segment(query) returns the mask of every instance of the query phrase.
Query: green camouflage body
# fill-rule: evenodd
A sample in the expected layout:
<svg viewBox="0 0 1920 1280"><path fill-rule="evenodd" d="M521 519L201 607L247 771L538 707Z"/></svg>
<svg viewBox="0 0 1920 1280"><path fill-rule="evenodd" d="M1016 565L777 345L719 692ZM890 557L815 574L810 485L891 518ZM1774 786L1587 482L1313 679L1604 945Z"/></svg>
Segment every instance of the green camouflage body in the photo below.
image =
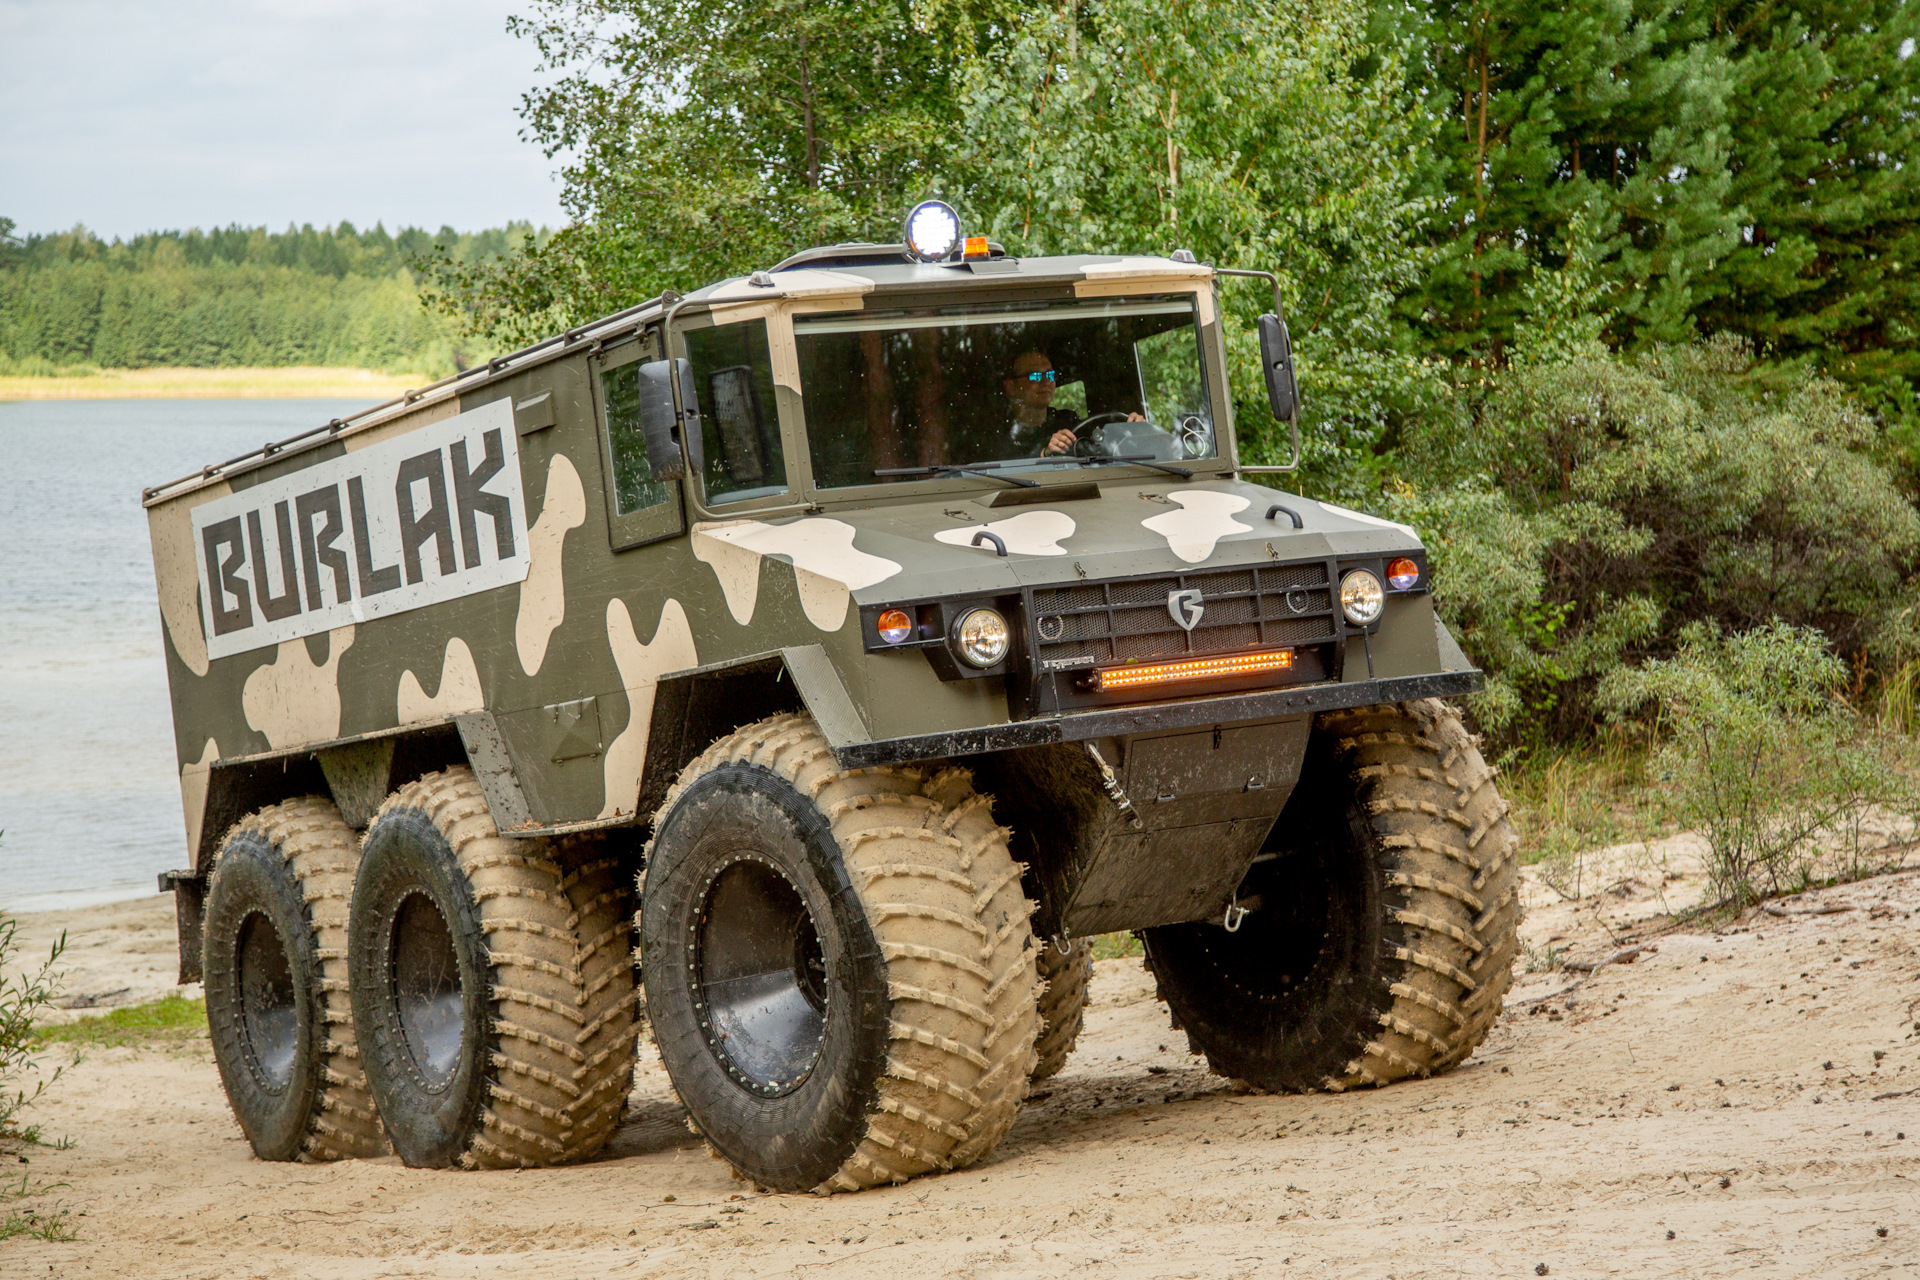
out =
<svg viewBox="0 0 1920 1280"><path fill-rule="evenodd" d="M602 378L605 370L658 355L660 306L605 323L342 429L151 491L148 500L191 865L200 875L227 824L276 796L329 786L356 826L406 768L472 762L502 830L533 835L644 822L674 773L729 716L804 704L848 766L995 753L1085 740L1116 764L1139 733L1206 732L1218 748L1224 723L1303 724L1316 708L1469 690L1477 681L1419 590L1389 594L1383 618L1366 634L1340 640L1325 678L1250 703L1157 690L1132 719L1037 712L1010 677L946 678L923 650L871 653L874 610L912 600L1016 599L1034 589L1318 560L1333 566L1424 554L1411 529L1238 480L1212 271L1164 259L1033 259L989 275L947 265L780 271L771 289L730 281L680 302L676 326L768 319L791 494L701 515L696 481L684 481L670 521L635 534L612 512ZM813 491L805 468L805 401L782 330L792 311L848 310L937 291L991 298L1196 292L1221 457L1193 462L1190 481L1133 465L1040 476L1056 499L966 475L850 491ZM511 426L523 506L526 571L517 581L214 658L193 511L468 415ZM979 526L1002 537L1009 554L968 541ZM1267 781L1269 810L1293 783L1289 775Z"/></svg>

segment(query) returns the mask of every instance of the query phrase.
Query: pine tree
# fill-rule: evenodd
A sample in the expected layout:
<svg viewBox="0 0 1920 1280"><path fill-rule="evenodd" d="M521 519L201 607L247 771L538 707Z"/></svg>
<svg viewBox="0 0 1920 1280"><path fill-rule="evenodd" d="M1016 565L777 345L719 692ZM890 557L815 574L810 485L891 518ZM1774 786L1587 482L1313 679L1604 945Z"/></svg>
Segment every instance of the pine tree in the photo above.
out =
<svg viewBox="0 0 1920 1280"><path fill-rule="evenodd" d="M1912 58L1920 13L1902 0L1719 1L1579 0L1567 6L1538 6L1518 0L1386 0L1373 11L1375 43L1405 51L1438 137L1423 188L1442 210L1432 225L1434 268L1403 304L1434 349L1452 358L1501 361L1528 309L1527 287L1536 267L1557 270L1568 224L1581 212L1614 310L1608 339L1629 348L1713 332L1737 332L1768 359L1812 361L1847 382L1872 387L1920 379L1920 288L1913 271L1920 249L1914 149L1920 118L1920 63Z"/></svg>
<svg viewBox="0 0 1920 1280"><path fill-rule="evenodd" d="M1920 289L1915 269L1920 260L1920 173L1913 164L1920 131L1920 62L1912 57L1920 13L1898 0L1799 0L1795 2L1716 5L1712 24L1734 43L1732 203L1744 212L1740 242L1704 283L1708 296L1698 312L1703 326L1742 333L1773 358L1811 358L1842 379L1869 389L1888 380L1920 378Z"/></svg>
<svg viewBox="0 0 1920 1280"><path fill-rule="evenodd" d="M1409 302L1428 339L1446 355L1499 358L1524 314L1524 289L1534 263L1557 267L1553 249L1576 212L1584 215L1601 268L1615 286L1616 337L1672 339L1688 334L1701 278L1734 247L1740 222L1729 205L1732 71L1704 11L1617 0L1546 7L1523 0L1438 0L1429 6L1387 5L1374 14L1378 39L1407 46L1426 105L1439 127L1427 181L1441 212L1432 229L1437 252L1434 270Z"/></svg>

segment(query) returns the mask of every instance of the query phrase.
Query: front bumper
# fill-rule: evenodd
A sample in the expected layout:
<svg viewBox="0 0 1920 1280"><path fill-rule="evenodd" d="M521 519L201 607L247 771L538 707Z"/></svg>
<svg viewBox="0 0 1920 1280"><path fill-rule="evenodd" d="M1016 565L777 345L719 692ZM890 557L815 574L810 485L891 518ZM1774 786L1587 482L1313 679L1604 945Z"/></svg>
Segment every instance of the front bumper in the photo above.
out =
<svg viewBox="0 0 1920 1280"><path fill-rule="evenodd" d="M836 762L848 769L967 756L1041 745L1269 719L1352 707L1436 697L1456 697L1482 691L1486 680L1478 669L1406 677L1289 687L1252 693L1058 715L964 730L854 743L835 749Z"/></svg>

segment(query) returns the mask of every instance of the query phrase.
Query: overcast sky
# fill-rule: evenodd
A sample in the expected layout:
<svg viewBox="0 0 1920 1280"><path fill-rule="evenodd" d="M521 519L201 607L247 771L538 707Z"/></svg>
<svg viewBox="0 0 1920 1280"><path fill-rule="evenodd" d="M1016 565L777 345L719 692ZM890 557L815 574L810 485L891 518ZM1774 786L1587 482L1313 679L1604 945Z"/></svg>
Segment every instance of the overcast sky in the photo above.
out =
<svg viewBox="0 0 1920 1280"><path fill-rule="evenodd" d="M0 0L0 211L26 231L51 232L82 223L108 238L168 228L338 222L474 229L521 218L554 226L562 221L550 160L518 137L517 97L535 82L535 51L503 30L512 0Z"/></svg>

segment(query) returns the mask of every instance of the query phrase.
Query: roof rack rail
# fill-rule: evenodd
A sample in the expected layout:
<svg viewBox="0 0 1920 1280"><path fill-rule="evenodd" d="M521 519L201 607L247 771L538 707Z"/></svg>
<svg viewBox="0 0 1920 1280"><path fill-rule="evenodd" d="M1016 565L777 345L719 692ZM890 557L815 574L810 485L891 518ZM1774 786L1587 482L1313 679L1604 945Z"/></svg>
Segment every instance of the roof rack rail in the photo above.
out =
<svg viewBox="0 0 1920 1280"><path fill-rule="evenodd" d="M142 489L142 502L185 483L210 479L240 464L266 458L318 435L336 436L349 425L396 407L409 406L429 394L466 380L490 378L552 347L570 347L588 335L597 335L680 296L671 289L655 297L485 362L372 406L217 463L210 464L173 480Z"/></svg>

